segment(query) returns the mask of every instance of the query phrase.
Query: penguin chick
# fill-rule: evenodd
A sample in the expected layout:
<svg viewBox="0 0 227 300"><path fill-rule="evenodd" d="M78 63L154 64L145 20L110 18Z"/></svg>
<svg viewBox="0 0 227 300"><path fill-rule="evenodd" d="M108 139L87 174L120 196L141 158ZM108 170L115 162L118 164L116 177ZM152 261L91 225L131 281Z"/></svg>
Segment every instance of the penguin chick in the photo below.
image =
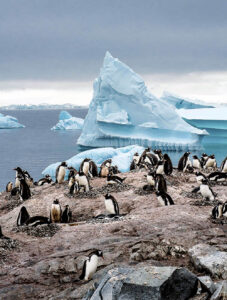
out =
<svg viewBox="0 0 227 300"><path fill-rule="evenodd" d="M50 219L52 223L56 223L61 221L61 207L59 203L59 201L60 200L56 199L51 206L50 217Z"/></svg>
<svg viewBox="0 0 227 300"><path fill-rule="evenodd" d="M13 183L12 182L8 182L6 186L6 192L11 192L13 188Z"/></svg>
<svg viewBox="0 0 227 300"><path fill-rule="evenodd" d="M88 257L84 262L82 273L79 278L82 280L88 281L88 280L92 279L93 276L97 269L98 265L98 261L99 257L102 257L103 259L103 252L100 250L96 250L92 252L91 252Z"/></svg>

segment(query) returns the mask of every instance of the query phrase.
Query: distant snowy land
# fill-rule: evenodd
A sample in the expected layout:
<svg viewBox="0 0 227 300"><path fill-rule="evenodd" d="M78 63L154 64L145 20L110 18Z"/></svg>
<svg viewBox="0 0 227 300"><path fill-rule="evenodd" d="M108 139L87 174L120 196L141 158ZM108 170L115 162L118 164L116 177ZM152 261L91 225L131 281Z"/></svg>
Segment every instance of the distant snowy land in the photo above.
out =
<svg viewBox="0 0 227 300"><path fill-rule="evenodd" d="M18 104L6 106L0 106L0 109L3 110L43 110L52 109L50 110L59 109L85 109L89 107L85 106L77 106L69 103L63 104L52 104L42 103L44 104L32 105L34 104L28 105L30 104L24 104L18 105Z"/></svg>

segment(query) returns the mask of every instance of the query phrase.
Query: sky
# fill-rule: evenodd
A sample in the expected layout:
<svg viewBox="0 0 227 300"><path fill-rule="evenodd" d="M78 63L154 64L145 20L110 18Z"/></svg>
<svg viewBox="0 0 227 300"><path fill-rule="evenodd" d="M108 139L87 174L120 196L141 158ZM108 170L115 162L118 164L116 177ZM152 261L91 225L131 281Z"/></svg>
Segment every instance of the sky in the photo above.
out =
<svg viewBox="0 0 227 300"><path fill-rule="evenodd" d="M92 82L98 75L106 50L110 51L112 55L124 62L143 77L148 88L151 92L158 96L165 90L186 97L199 99L210 102L227 102L227 0L118 0L111 1L103 0L0 0L0 105L29 103L36 104L45 102L53 104L70 103L81 105L88 105L92 97Z"/></svg>

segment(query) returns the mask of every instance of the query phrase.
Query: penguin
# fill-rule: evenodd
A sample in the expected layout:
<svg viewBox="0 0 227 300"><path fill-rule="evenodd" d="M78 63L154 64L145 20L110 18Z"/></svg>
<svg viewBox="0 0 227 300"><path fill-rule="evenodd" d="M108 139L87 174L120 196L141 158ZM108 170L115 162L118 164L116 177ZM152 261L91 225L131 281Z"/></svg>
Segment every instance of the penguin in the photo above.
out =
<svg viewBox="0 0 227 300"><path fill-rule="evenodd" d="M109 174L112 175L116 174L121 173L116 165L114 166L110 166L109 169Z"/></svg>
<svg viewBox="0 0 227 300"><path fill-rule="evenodd" d="M0 239L5 239L10 240L10 238L5 236L4 234L3 236L1 225L0 226Z"/></svg>
<svg viewBox="0 0 227 300"><path fill-rule="evenodd" d="M223 172L227 172L227 155L226 157L222 162L220 168L222 173Z"/></svg>
<svg viewBox="0 0 227 300"><path fill-rule="evenodd" d="M21 177L25 179L25 178L24 174L21 168L19 167L12 169L16 171L15 183L15 187L18 188L19 188L20 184L19 177Z"/></svg>
<svg viewBox="0 0 227 300"><path fill-rule="evenodd" d="M107 178L107 184L122 184L123 182L126 178L127 177L122 178L118 176L114 175L108 175Z"/></svg>
<svg viewBox="0 0 227 300"><path fill-rule="evenodd" d="M27 220L25 224L28 226L35 227L40 225L49 224L51 223L50 219L46 217L42 216L35 216L31 217Z"/></svg>
<svg viewBox="0 0 227 300"><path fill-rule="evenodd" d="M56 180L57 181L55 182L60 184L64 182L64 179L66 172L67 165L66 162L63 162L57 167L55 176Z"/></svg>
<svg viewBox="0 0 227 300"><path fill-rule="evenodd" d="M61 221L61 207L59 203L59 201L60 200L56 199L51 206L50 217L50 219L52 223L56 223Z"/></svg>
<svg viewBox="0 0 227 300"><path fill-rule="evenodd" d="M6 186L6 192L11 192L13 188L13 183L12 182L8 182Z"/></svg>
<svg viewBox="0 0 227 300"><path fill-rule="evenodd" d="M205 153L203 153L200 160L202 168L204 166L208 158L208 155Z"/></svg>
<svg viewBox="0 0 227 300"><path fill-rule="evenodd" d="M93 160L90 160L89 165L89 173L91 177L97 177L98 175L98 170L97 166Z"/></svg>
<svg viewBox="0 0 227 300"><path fill-rule="evenodd" d="M167 155L169 154L164 154L163 158L164 160L164 171L165 175L171 175L173 171L173 167L172 162L169 156Z"/></svg>
<svg viewBox="0 0 227 300"><path fill-rule="evenodd" d="M161 174L156 174L155 187L156 191L163 192L161 193L166 193L167 191L167 186L164 176Z"/></svg>
<svg viewBox="0 0 227 300"><path fill-rule="evenodd" d="M156 168L156 174L164 174L164 161L163 160L159 160Z"/></svg>
<svg viewBox="0 0 227 300"><path fill-rule="evenodd" d="M20 183L19 190L20 199L23 201L29 199L31 196L30 188L29 188L28 184L27 184L25 179L22 177L18 177Z"/></svg>
<svg viewBox="0 0 227 300"><path fill-rule="evenodd" d="M139 165L144 162L145 159L147 155L150 151L150 148L149 147L145 149L140 156L138 164Z"/></svg>
<svg viewBox="0 0 227 300"><path fill-rule="evenodd" d="M119 208L116 198L109 194L106 194L105 197L105 204L106 210L109 214L118 215L119 215Z"/></svg>
<svg viewBox="0 0 227 300"><path fill-rule="evenodd" d="M82 280L88 281L88 280L92 279L93 276L97 269L98 265L98 261L99 257L102 257L103 259L103 252L100 250L96 250L92 252L91 252L86 260L84 261L82 273L79 278Z"/></svg>
<svg viewBox="0 0 227 300"><path fill-rule="evenodd" d="M204 180L208 178L204 175L204 174L200 172L196 172L195 174L196 176L196 180L199 185L203 184L202 183L203 178Z"/></svg>
<svg viewBox="0 0 227 300"><path fill-rule="evenodd" d="M17 220L17 226L21 226L25 225L25 224L30 217L30 216L25 206L22 206L19 213Z"/></svg>
<svg viewBox="0 0 227 300"><path fill-rule="evenodd" d="M202 169L202 166L199 158L195 155L193 157L192 164L193 168L198 169Z"/></svg>
<svg viewBox="0 0 227 300"><path fill-rule="evenodd" d="M84 173L86 176L90 176L91 177L89 173L89 164L91 160L92 159L86 158L82 161L82 162L80 166L80 167L79 171Z"/></svg>
<svg viewBox="0 0 227 300"><path fill-rule="evenodd" d="M206 161L203 167L203 169L213 168L213 169L217 168L217 164L214 153L213 155L210 155Z"/></svg>
<svg viewBox="0 0 227 300"><path fill-rule="evenodd" d="M42 186L46 184L50 184L52 181L52 180L51 176L47 174L46 176L45 174L45 177L38 180L39 181L35 183L35 185L40 186Z"/></svg>
<svg viewBox="0 0 227 300"><path fill-rule="evenodd" d="M160 149L155 149L154 151L156 158L157 156L158 162L160 159L161 161L163 157L162 152Z"/></svg>
<svg viewBox="0 0 227 300"><path fill-rule="evenodd" d="M134 170L138 168L138 165L140 157L137 151L133 156L132 163L131 161L130 167L130 171Z"/></svg>
<svg viewBox="0 0 227 300"><path fill-rule="evenodd" d="M175 205L174 204L174 203L170 195L164 192L157 191L156 194L158 200L161 206Z"/></svg>
<svg viewBox="0 0 227 300"><path fill-rule="evenodd" d="M25 180L28 186L31 187L33 186L33 179L29 173L27 172L29 171L23 170L23 175L24 173Z"/></svg>
<svg viewBox="0 0 227 300"><path fill-rule="evenodd" d="M70 178L73 177L78 173L76 169L72 167L68 167L67 169L69 170L68 179L69 182L70 180Z"/></svg>
<svg viewBox="0 0 227 300"><path fill-rule="evenodd" d="M218 171L216 172L212 172L212 173L208 175L208 179L211 181L214 181L219 182L227 180L227 173L218 172Z"/></svg>
<svg viewBox="0 0 227 300"><path fill-rule="evenodd" d="M19 194L19 188L15 187L11 190L11 196L17 196L15 195Z"/></svg>
<svg viewBox="0 0 227 300"><path fill-rule="evenodd" d="M109 168L111 167L112 161L111 159L108 159L106 160L101 164L100 169L99 176L102 177L107 177L109 174Z"/></svg>
<svg viewBox="0 0 227 300"><path fill-rule="evenodd" d="M213 206L212 213L212 217L213 219L217 219L222 217L222 209L223 205L222 203L218 203L218 206L217 204L214 208Z"/></svg>
<svg viewBox="0 0 227 300"><path fill-rule="evenodd" d="M187 170L188 164L190 167L191 163L189 158L190 152L185 152L183 156L180 159L178 163L178 171L181 171L185 172Z"/></svg>
<svg viewBox="0 0 227 300"><path fill-rule="evenodd" d="M207 179L203 179L202 182L202 184L200 186L200 192L202 196L205 199L209 199L207 200L212 201L216 198L215 197L213 190L210 187L208 183L208 180Z"/></svg>
<svg viewBox="0 0 227 300"><path fill-rule="evenodd" d="M149 152L146 154L145 160L144 158L144 163L147 163L148 165L153 167L157 165L159 160L158 159L156 155Z"/></svg>
<svg viewBox="0 0 227 300"><path fill-rule="evenodd" d="M76 175L74 175L70 177L68 185L69 189L69 193L72 194L73 194L75 181L76 181L75 176Z"/></svg>
<svg viewBox="0 0 227 300"><path fill-rule="evenodd" d="M70 223L72 217L72 213L69 207L69 205L66 205L64 210L62 214L61 221L63 223Z"/></svg>
<svg viewBox="0 0 227 300"><path fill-rule="evenodd" d="M154 172L150 171L146 176L148 184L152 186L155 186L156 174Z"/></svg>
<svg viewBox="0 0 227 300"><path fill-rule="evenodd" d="M225 217L227 217L227 200L224 204L223 202L222 209L222 215Z"/></svg>
<svg viewBox="0 0 227 300"><path fill-rule="evenodd" d="M78 182L80 188L81 187L83 188L85 192L88 192L90 190L88 178L84 172L80 171L79 172L75 177Z"/></svg>

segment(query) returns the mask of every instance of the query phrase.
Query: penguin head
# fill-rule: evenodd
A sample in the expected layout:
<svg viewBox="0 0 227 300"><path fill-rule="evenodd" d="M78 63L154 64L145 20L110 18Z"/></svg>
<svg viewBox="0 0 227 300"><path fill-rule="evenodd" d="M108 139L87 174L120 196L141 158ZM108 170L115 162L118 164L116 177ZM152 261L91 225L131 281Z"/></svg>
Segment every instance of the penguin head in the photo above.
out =
<svg viewBox="0 0 227 300"><path fill-rule="evenodd" d="M193 159L197 159L199 158L195 155L194 154Z"/></svg>
<svg viewBox="0 0 227 300"><path fill-rule="evenodd" d="M61 166L66 167L67 167L67 163L66 162L62 162L61 165Z"/></svg>
<svg viewBox="0 0 227 300"><path fill-rule="evenodd" d="M111 195L108 193L105 195L105 199L109 199Z"/></svg>
<svg viewBox="0 0 227 300"><path fill-rule="evenodd" d="M205 152L204 154L203 152L202 157L207 157L208 156Z"/></svg>
<svg viewBox="0 0 227 300"><path fill-rule="evenodd" d="M208 184L208 180L206 179L202 179L202 184L207 185Z"/></svg>
<svg viewBox="0 0 227 300"><path fill-rule="evenodd" d="M22 169L19 167L15 167L17 168L12 169L18 172L23 173Z"/></svg>
<svg viewBox="0 0 227 300"><path fill-rule="evenodd" d="M146 152L150 152L151 148L150 150L150 147L149 147L145 149Z"/></svg>
<svg viewBox="0 0 227 300"><path fill-rule="evenodd" d="M137 152L133 155L135 156L139 156L138 152Z"/></svg>
<svg viewBox="0 0 227 300"><path fill-rule="evenodd" d="M104 253L100 250L96 250L91 254L96 255L99 257L100 257L104 259L103 254Z"/></svg>
<svg viewBox="0 0 227 300"><path fill-rule="evenodd" d="M59 204L59 200L57 199L56 198L53 202L53 204Z"/></svg>
<svg viewBox="0 0 227 300"><path fill-rule="evenodd" d="M209 158L214 159L215 159L215 155L213 154L209 156Z"/></svg>
<svg viewBox="0 0 227 300"><path fill-rule="evenodd" d="M51 179L51 176L48 174L46 174L45 177L47 179Z"/></svg>
<svg viewBox="0 0 227 300"><path fill-rule="evenodd" d="M169 159L169 158L168 154L164 154L163 158L166 160Z"/></svg>

